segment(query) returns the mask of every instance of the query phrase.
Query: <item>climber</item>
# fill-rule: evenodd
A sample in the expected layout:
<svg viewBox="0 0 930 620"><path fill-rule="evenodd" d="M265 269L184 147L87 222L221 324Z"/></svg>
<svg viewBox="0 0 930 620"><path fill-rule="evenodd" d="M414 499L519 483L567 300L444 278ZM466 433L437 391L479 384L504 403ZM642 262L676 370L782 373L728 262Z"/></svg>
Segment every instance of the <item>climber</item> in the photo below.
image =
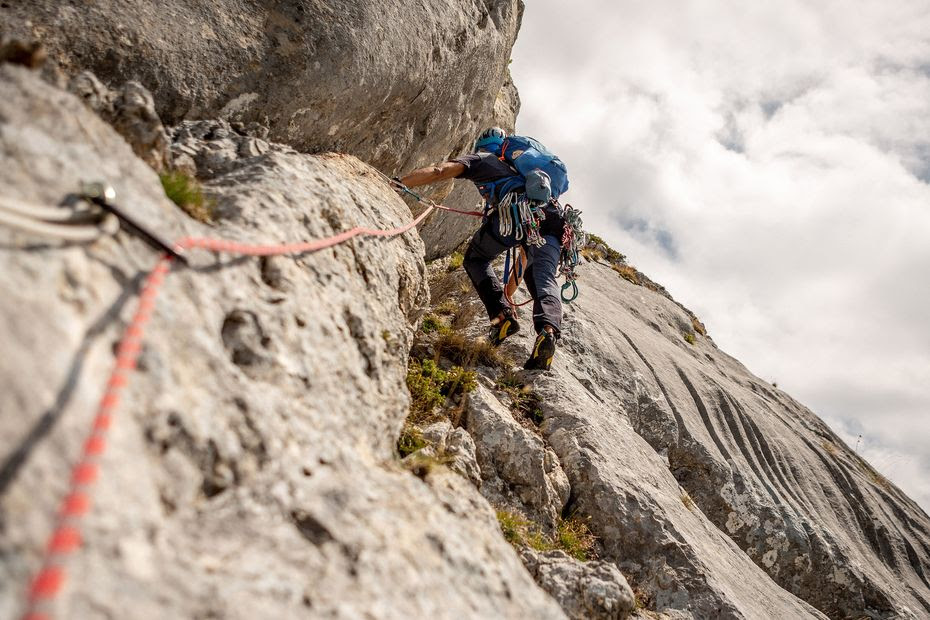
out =
<svg viewBox="0 0 930 620"><path fill-rule="evenodd" d="M474 145L474 152L445 162L415 170L395 181L406 187L415 187L455 178L462 178L474 182L488 206L482 224L471 240L464 256L463 265L487 311L490 320L489 341L496 346L521 329L507 300L502 284L492 266L492 261L509 249L519 245L525 257L524 277L533 301L533 321L537 336L530 357L524 365L526 369L546 369L550 367L560 333L562 310L556 275L560 257L563 222L559 209L550 201L538 207L545 217L539 220L539 236L530 244L528 236L519 234L519 225L507 234L501 234L501 215L497 207L504 202L505 218L510 216L509 205L516 205L515 196L524 197L527 180L501 156L507 134L501 128L493 127L481 133ZM515 290L517 280L509 282Z"/></svg>

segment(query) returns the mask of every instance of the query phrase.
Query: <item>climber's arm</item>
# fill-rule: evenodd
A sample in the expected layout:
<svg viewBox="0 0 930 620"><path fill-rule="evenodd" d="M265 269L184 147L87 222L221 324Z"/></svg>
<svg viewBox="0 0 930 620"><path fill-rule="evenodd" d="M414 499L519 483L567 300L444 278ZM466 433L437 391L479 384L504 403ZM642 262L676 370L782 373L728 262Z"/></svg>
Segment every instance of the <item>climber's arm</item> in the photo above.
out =
<svg viewBox="0 0 930 620"><path fill-rule="evenodd" d="M400 182L407 187L416 187L458 177L465 171L465 166L461 163L449 161L415 170L400 178Z"/></svg>

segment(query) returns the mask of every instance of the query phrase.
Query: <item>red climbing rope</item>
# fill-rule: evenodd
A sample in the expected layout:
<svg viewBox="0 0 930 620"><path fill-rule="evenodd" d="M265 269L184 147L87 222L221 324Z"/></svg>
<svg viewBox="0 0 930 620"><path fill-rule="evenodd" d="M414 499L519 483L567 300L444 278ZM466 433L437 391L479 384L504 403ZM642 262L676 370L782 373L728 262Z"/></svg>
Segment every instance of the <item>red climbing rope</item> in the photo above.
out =
<svg viewBox="0 0 930 620"><path fill-rule="evenodd" d="M136 367L142 344L144 329L152 315L159 289L170 269L172 258L164 254L146 277L135 314L123 334L118 346L115 366L109 378L79 459L72 471L69 490L59 508L56 524L46 548L42 568L34 578L29 589L27 609L22 620L50 620L52 605L66 578L66 561L82 544L80 520L90 509L90 489L98 478L100 459L106 448L107 431L110 427L123 390L128 383L128 376ZM357 236L393 237L407 232L425 219L437 205L433 204L409 224L386 230L357 227L336 235L315 241L277 245L254 245L218 239L200 238L184 238L176 245L182 249L200 248L212 251L254 256L265 256L310 253L337 245Z"/></svg>

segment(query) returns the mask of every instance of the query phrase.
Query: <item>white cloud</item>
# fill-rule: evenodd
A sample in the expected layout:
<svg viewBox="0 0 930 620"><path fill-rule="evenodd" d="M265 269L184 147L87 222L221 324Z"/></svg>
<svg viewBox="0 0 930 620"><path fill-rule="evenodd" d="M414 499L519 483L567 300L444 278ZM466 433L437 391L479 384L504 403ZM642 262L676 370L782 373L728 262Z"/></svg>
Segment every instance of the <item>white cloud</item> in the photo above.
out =
<svg viewBox="0 0 930 620"><path fill-rule="evenodd" d="M587 226L602 235L703 319L720 346L831 421L838 432L864 436L864 452L896 464L885 474L930 509L930 285L930 5L927 1L806 3L795 0L774 4L732 2L575 3L536 0L528 4L512 67L523 103L517 129L540 138L567 161L573 183L567 199L584 210Z"/></svg>

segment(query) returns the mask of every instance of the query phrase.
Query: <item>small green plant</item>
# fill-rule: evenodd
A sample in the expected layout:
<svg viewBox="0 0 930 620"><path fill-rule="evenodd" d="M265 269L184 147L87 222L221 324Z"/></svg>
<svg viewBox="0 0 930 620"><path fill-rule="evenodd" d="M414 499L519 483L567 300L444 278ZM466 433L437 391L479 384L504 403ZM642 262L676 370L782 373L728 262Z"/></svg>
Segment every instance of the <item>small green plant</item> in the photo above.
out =
<svg viewBox="0 0 930 620"><path fill-rule="evenodd" d="M695 333L691 332L685 332L683 336L686 342L687 342L692 345L695 345L696 341Z"/></svg>
<svg viewBox="0 0 930 620"><path fill-rule="evenodd" d="M554 537L547 536L536 525L520 515L500 508L497 512L497 518L502 532L506 540L514 547L529 547L538 551L549 551L559 549L580 561L587 561L593 558L596 539L588 528L585 521L576 517L559 520Z"/></svg>
<svg viewBox="0 0 930 620"><path fill-rule="evenodd" d="M495 386L509 395L511 399L511 409L512 413L523 416L538 427L543 421L544 417L541 408L541 399L537 394L525 386L517 374L509 369L505 369L497 379Z"/></svg>
<svg viewBox="0 0 930 620"><path fill-rule="evenodd" d="M447 397L468 393L477 386L476 375L473 371L468 371L456 365L447 371L439 367L434 361L427 359L421 361L413 359L410 363L406 379L411 398L410 414L408 420L413 423L418 423L427 420L434 409L444 403Z"/></svg>
<svg viewBox="0 0 930 620"><path fill-rule="evenodd" d="M517 548L522 547L529 547L539 551L547 551L555 549L555 545L529 521L520 515L510 511L499 509L496 513L501 530L508 543Z"/></svg>
<svg viewBox="0 0 930 620"><path fill-rule="evenodd" d="M450 260L447 269L448 273L454 271L462 267L464 257L462 253L458 252L454 252L450 257Z"/></svg>
<svg viewBox="0 0 930 620"><path fill-rule="evenodd" d="M591 533L586 520L578 516L574 516L567 519L560 520L557 527L557 546L576 559L583 562L587 561L595 556L595 550L596 537Z"/></svg>
<svg viewBox="0 0 930 620"><path fill-rule="evenodd" d="M436 332L440 334L449 333L449 328L438 316L431 314L427 314L423 319L421 323L421 330L427 334Z"/></svg>
<svg viewBox="0 0 930 620"><path fill-rule="evenodd" d="M393 341L393 336L391 332L386 329L381 331L381 336L384 341L385 342L389 344Z"/></svg>
<svg viewBox="0 0 930 620"><path fill-rule="evenodd" d="M590 248L598 253L602 257L606 257L609 262L614 263L621 263L625 262L626 258L623 254L611 248L603 239L596 235L588 234L588 242L586 248Z"/></svg>
<svg viewBox="0 0 930 620"><path fill-rule="evenodd" d="M189 175L179 170L160 173L160 179L166 196L194 219L204 223L209 223L213 216L211 202L205 197L198 181Z"/></svg>
<svg viewBox="0 0 930 620"><path fill-rule="evenodd" d="M504 510L497 510L496 514L502 534L507 542L514 546L521 546L523 543L524 533L529 525L528 521L515 513Z"/></svg>
<svg viewBox="0 0 930 620"><path fill-rule="evenodd" d="M406 425L397 441L397 448L398 452L402 458L418 451L425 447L427 443L419 429L413 426Z"/></svg>

